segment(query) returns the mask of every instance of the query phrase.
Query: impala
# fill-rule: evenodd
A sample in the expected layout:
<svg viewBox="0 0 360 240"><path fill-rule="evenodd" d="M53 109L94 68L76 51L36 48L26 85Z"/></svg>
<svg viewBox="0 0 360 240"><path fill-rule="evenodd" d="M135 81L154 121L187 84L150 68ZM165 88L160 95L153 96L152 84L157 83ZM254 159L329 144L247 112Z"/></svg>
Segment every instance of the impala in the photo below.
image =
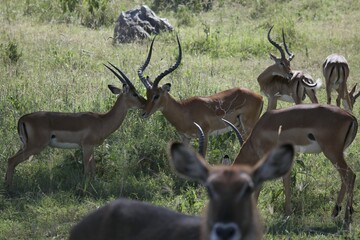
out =
<svg viewBox="0 0 360 240"><path fill-rule="evenodd" d="M276 148L263 158L254 166L243 164L228 166L210 166L200 155L195 153L189 146L181 143L173 143L170 148L170 158L173 166L178 174L202 183L207 189L209 201L202 217L191 216L175 212L165 208L133 200L119 199L97 210L86 217L72 229L69 240L105 240L110 239L133 240L237 240L245 239L250 240L262 239L263 230L256 204L252 192L265 181L280 177L289 171L292 165L294 150L292 145L286 144Z"/></svg>
<svg viewBox="0 0 360 240"><path fill-rule="evenodd" d="M114 73L119 80L123 83L123 90L111 85L108 86L112 93L118 95L117 100L111 110L105 114L90 112L74 113L52 112L35 112L22 116L18 122L18 133L22 142L22 147L15 155L8 159L8 165L5 180L7 186L11 186L15 167L32 156L39 153L48 146L59 148L81 148L83 152L84 173L87 175L93 175L95 171L94 148L99 145L112 133L119 128L127 113L128 109L135 107L140 108L144 107L145 100L137 91L130 81L122 71L110 63L110 65L118 71L120 75L114 70L105 64L105 66Z"/></svg>
<svg viewBox="0 0 360 240"><path fill-rule="evenodd" d="M245 142L236 159L234 164L248 164L257 165L256 159L260 159L266 152L278 145L286 142L294 145L296 152L313 153L318 153L322 152L331 162L340 174L342 183L332 215L334 218L338 215L342 201L346 191L347 195L347 200L345 214L345 223L348 225L351 221L352 207L355 175L344 159L344 151L353 141L356 135L358 127L357 119L350 113L335 106L330 105L308 104L302 104L283 109L267 111L259 120L255 126L251 134ZM291 214L290 197L290 178L288 173L284 178L285 198L285 208L286 214Z"/></svg>
<svg viewBox="0 0 360 240"><path fill-rule="evenodd" d="M268 105L267 110L276 109L278 100L292 102L297 104L301 104L307 94L313 103L319 103L314 92L321 86L320 82L314 82L310 76L299 71L292 71L290 67L290 61L294 58L294 54L290 53L287 47L284 34L284 31L282 31L283 44L286 51L278 44L272 40L270 35L273 27L271 27L268 32L268 41L279 50L281 57L277 59L274 55L270 54L270 58L276 62L264 70L257 78L261 92L268 98ZM286 58L285 51L289 55L289 59Z"/></svg>
<svg viewBox="0 0 360 240"><path fill-rule="evenodd" d="M180 42L177 37L179 53L175 64L168 69L157 76L153 83L147 78L143 77L143 72L149 63L151 58L155 37L151 44L147 59L138 71L139 77L146 88L147 101L144 110L143 117L147 118L159 109L168 121L172 124L181 135L183 142L189 142L191 137L196 137L197 129L192 122L197 122L203 129L205 137L204 147L206 153L208 138L209 135L229 131L230 129L227 125L223 123L221 119L224 118L235 124L238 128L242 129L244 135L247 136L258 119L261 113L263 104L262 97L258 94L244 88L234 88L209 96L196 96L180 101L175 100L169 93L172 84L167 83L160 87L158 85L161 79L175 70L180 65L182 54Z"/></svg>
<svg viewBox="0 0 360 240"><path fill-rule="evenodd" d="M354 102L355 102L356 98L354 98L352 89L349 94L347 87L347 79L349 75L349 68L348 63L344 56L336 54L332 54L327 57L322 66L323 70L323 74L325 79L326 84L327 102L329 104L331 104L331 94L332 90L336 90L338 94L336 101L337 106L341 106L340 105L341 98L343 101L343 105L346 110L352 111ZM354 92L356 90L353 88Z"/></svg>

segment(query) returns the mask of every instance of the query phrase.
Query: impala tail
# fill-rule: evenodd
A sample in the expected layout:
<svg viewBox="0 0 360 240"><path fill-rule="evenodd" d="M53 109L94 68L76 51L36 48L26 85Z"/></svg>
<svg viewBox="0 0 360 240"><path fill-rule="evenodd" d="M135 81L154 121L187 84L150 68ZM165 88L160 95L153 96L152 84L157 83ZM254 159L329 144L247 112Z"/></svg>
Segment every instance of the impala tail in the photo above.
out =
<svg viewBox="0 0 360 240"><path fill-rule="evenodd" d="M356 118L354 117L353 116L353 120L350 125L347 133L345 139L344 143L345 143L344 149L346 149L354 140L356 136L358 129L358 123Z"/></svg>

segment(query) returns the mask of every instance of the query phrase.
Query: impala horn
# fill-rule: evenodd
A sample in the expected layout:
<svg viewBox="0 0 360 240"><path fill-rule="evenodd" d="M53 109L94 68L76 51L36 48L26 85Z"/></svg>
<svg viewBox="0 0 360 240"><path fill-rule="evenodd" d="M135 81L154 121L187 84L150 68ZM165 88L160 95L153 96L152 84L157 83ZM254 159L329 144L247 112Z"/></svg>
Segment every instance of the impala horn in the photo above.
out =
<svg viewBox="0 0 360 240"><path fill-rule="evenodd" d="M268 41L275 47L280 51L281 55L281 59L286 59L284 50L283 50L281 46L271 39L270 35L272 30L274 26L271 26L268 32Z"/></svg>
<svg viewBox="0 0 360 240"><path fill-rule="evenodd" d="M242 146L243 146L244 141L242 136L241 135L241 134L237 128L229 121L225 119L222 119L223 121L235 131L237 137L241 147Z"/></svg>
<svg viewBox="0 0 360 240"><path fill-rule="evenodd" d="M198 151L200 155L204 157L205 156L204 147L204 142L205 136L203 131L200 125L195 122L193 122L198 129L199 139L199 149Z"/></svg>
<svg viewBox="0 0 360 240"><path fill-rule="evenodd" d="M134 86L125 74L118 68L114 65L112 63L108 62L111 66L117 70L121 75L121 76L111 68L105 64L103 65L107 68L124 84L128 85L131 89L136 90Z"/></svg>
<svg viewBox="0 0 360 240"><path fill-rule="evenodd" d="M147 89L151 89L152 87L148 79L143 76L143 71L145 70L149 63L151 58L153 46L154 42L156 38L156 36L155 36L152 41L151 43L149 52L147 58L143 64L139 69L138 71L138 75L140 79L146 88Z"/></svg>
<svg viewBox="0 0 360 240"><path fill-rule="evenodd" d="M289 56L289 61L291 61L294 57L295 55L289 51L286 43L284 34L284 30L282 28L282 33L283 43L285 50Z"/></svg>
<svg viewBox="0 0 360 240"><path fill-rule="evenodd" d="M182 57L182 51L180 41L178 35L176 35L178 46L179 52L178 57L175 64L165 71L158 75L154 81L153 88L156 88L161 79L172 72L180 65Z"/></svg>

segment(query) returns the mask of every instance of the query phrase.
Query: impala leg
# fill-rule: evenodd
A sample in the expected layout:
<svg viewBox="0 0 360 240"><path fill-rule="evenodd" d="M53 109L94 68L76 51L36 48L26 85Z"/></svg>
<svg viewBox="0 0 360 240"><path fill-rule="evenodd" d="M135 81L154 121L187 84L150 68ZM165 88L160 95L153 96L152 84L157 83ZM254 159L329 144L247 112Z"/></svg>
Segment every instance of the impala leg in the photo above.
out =
<svg viewBox="0 0 360 240"><path fill-rule="evenodd" d="M336 204L332 212L332 216L333 218L337 217L339 213L341 210L341 205L346 192L346 186L344 182L344 180L343 182L341 178L342 185L341 183L341 188L338 194L337 201L336 199Z"/></svg>
<svg viewBox="0 0 360 240"><path fill-rule="evenodd" d="M342 201L344 197L345 191L347 195L347 199L345 212L345 216L344 220L347 227L351 222L352 218L351 216L353 212L352 202L353 202L354 183L355 181L356 176L349 166L347 164L344 159L343 152L339 151L337 152L340 152L339 156L334 155L332 155L337 157L332 157L331 154L324 154L330 159L334 166L340 174L342 183L341 188L338 194L337 201L335 208L333 211L333 214L336 213L336 209L338 209L338 206L340 206Z"/></svg>
<svg viewBox="0 0 360 240"><path fill-rule="evenodd" d="M312 103L318 103L318 100L316 95L316 91L312 89L306 89L305 92L306 90L306 94L309 98Z"/></svg>
<svg viewBox="0 0 360 240"><path fill-rule="evenodd" d="M327 82L326 87L327 100L327 104L331 104L331 87L329 81L325 81Z"/></svg>
<svg viewBox="0 0 360 240"><path fill-rule="evenodd" d="M336 99L336 104L339 108L341 104L341 98L339 94Z"/></svg>
<svg viewBox="0 0 360 240"><path fill-rule="evenodd" d="M269 110L276 109L277 105L277 101L276 97L268 97L268 105L267 110Z"/></svg>
<svg viewBox="0 0 360 240"><path fill-rule="evenodd" d="M344 84L344 87L341 88L342 94L341 98L343 99L343 105L346 110L352 111L353 105L352 107L352 103L350 99L349 92L347 90L347 86L348 85ZM340 100L339 101L340 103Z"/></svg>
<svg viewBox="0 0 360 240"><path fill-rule="evenodd" d="M285 175L283 177L283 182L285 197L285 212L286 216L292 215L291 214L292 211L291 206L291 171L290 171Z"/></svg>
<svg viewBox="0 0 360 240"><path fill-rule="evenodd" d="M6 187L10 187L12 184L13 177L15 169L16 166L22 162L26 161L28 159L33 155L37 154L38 153L42 151L44 147L43 148L35 150L36 149L27 148L21 149L12 157L8 159L8 164L7 171L5 177L5 181Z"/></svg>
<svg viewBox="0 0 360 240"><path fill-rule="evenodd" d="M95 173L95 167L94 150L94 146L84 146L82 147L83 155L84 173L85 175L89 176L93 176Z"/></svg>

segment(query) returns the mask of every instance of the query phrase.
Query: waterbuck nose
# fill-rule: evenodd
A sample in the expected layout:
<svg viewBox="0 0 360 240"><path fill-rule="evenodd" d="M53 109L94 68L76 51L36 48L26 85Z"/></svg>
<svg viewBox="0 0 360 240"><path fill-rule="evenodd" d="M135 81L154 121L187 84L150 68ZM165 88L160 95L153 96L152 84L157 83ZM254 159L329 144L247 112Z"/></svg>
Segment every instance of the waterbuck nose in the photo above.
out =
<svg viewBox="0 0 360 240"><path fill-rule="evenodd" d="M214 227L214 232L216 236L217 239L222 240L229 240L240 239L240 234L237 225L233 223L221 224L223 223L216 223Z"/></svg>

